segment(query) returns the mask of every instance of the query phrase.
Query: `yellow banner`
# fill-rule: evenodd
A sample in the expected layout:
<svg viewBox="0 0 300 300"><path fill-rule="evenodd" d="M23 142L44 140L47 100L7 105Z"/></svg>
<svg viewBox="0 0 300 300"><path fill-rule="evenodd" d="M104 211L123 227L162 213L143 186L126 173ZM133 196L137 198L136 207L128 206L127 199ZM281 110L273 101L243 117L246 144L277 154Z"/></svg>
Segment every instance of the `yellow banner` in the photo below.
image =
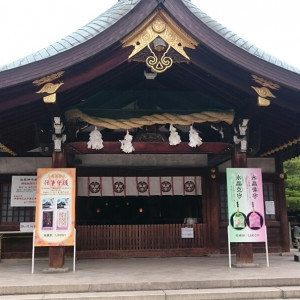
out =
<svg viewBox="0 0 300 300"><path fill-rule="evenodd" d="M42 169L38 169L37 176L36 214L35 217L35 246L67 246L74 245L75 206L75 193L76 189L75 185L76 181L76 168L44 168Z"/></svg>

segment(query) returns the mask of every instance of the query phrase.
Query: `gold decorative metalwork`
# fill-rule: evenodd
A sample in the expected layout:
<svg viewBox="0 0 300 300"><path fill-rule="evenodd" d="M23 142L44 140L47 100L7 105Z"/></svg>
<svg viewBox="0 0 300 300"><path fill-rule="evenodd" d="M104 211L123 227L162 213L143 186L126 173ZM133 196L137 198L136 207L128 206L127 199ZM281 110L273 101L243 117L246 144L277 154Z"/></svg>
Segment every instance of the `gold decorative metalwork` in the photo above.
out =
<svg viewBox="0 0 300 300"><path fill-rule="evenodd" d="M90 124L98 127L102 127L110 129L126 129L138 128L142 126L148 126L156 124L169 124L186 125L190 125L194 123L213 122L219 122L223 121L229 124L232 124L234 117L234 111L232 110L223 111L219 112L215 111L204 111L200 113L194 113L186 115L172 114L167 113L161 114L156 114L145 116L139 118L121 119L115 119L96 117L90 116L84 113L78 109L71 109L65 113L66 120L80 119Z"/></svg>
<svg viewBox="0 0 300 300"><path fill-rule="evenodd" d="M285 179L285 177L286 177L284 173L280 173L279 176L280 179Z"/></svg>
<svg viewBox="0 0 300 300"><path fill-rule="evenodd" d="M191 60L183 48L195 49L197 42L180 28L165 12L159 9L154 13L133 32L122 41L123 47L133 46L134 48L127 60L135 60L135 56L140 52L147 47L151 55L144 60L151 69L155 72L160 73L171 67L173 63L173 59L167 56L168 51L172 48L187 60ZM161 52L164 50L164 46L153 47L153 41L160 37L166 44L166 50L159 58L156 52ZM139 58L137 61L141 61Z"/></svg>
<svg viewBox="0 0 300 300"><path fill-rule="evenodd" d="M53 94L43 97L44 104L45 103L50 103L52 104L56 102L56 93L53 93Z"/></svg>
<svg viewBox="0 0 300 300"><path fill-rule="evenodd" d="M59 78L63 75L65 71L59 71L59 72L46 76L40 79L38 79L32 82L34 85L39 86L45 83L51 82Z"/></svg>
<svg viewBox="0 0 300 300"><path fill-rule="evenodd" d="M266 107L270 105L270 100L266 99L262 97L258 96L258 103L257 101L258 106Z"/></svg>
<svg viewBox="0 0 300 300"><path fill-rule="evenodd" d="M279 85L260 77L256 75L251 75L254 81L263 86L268 88L277 90L281 87Z"/></svg>
<svg viewBox="0 0 300 300"><path fill-rule="evenodd" d="M277 90L281 87L279 85L260 77L256 75L251 75L253 80L257 83L261 85L263 87L259 87L251 86L256 92L258 95L258 106L269 106L270 104L270 100L266 98L276 98L276 97L269 89Z"/></svg>
<svg viewBox="0 0 300 300"><path fill-rule="evenodd" d="M38 91L35 93L45 93L52 94L56 92L61 85L63 85L63 82L55 84L53 83L48 83L46 84Z"/></svg>
<svg viewBox="0 0 300 300"><path fill-rule="evenodd" d="M8 153L13 156L17 156L17 154L6 146L0 142L0 149L3 150L3 151Z"/></svg>
<svg viewBox="0 0 300 300"><path fill-rule="evenodd" d="M269 151L265 153L261 154L261 157L265 157L273 154L276 152L280 151L289 147L297 144L300 143L300 137L299 137L295 139L291 141L290 141L287 143L280 146Z"/></svg>
<svg viewBox="0 0 300 300"><path fill-rule="evenodd" d="M56 101L56 92L59 88L59 87L65 83L61 82L57 83L50 82L59 78L63 75L65 71L62 71L58 72L34 81L32 83L37 86L44 84L42 88L38 91L35 93L46 93L50 95L43 97L43 101L46 103L55 103Z"/></svg>
<svg viewBox="0 0 300 300"><path fill-rule="evenodd" d="M155 73L161 73L165 71L172 66L173 62L173 60L171 57L167 57L168 50L170 49L170 44L167 49L160 58L157 57L154 51L153 52L151 48L148 44L148 47L152 55L147 57L146 62L147 66Z"/></svg>
<svg viewBox="0 0 300 300"><path fill-rule="evenodd" d="M267 97L275 98L277 97L273 94L272 93L268 88L264 87L257 87L251 86L256 92L259 96L264 98Z"/></svg>

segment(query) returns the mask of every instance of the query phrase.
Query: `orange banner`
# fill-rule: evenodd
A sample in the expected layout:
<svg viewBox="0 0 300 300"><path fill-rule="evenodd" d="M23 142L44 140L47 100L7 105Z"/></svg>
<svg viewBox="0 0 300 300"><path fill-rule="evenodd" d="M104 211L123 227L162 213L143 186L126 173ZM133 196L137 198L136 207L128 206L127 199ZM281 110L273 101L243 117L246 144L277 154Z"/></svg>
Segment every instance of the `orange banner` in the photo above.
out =
<svg viewBox="0 0 300 300"><path fill-rule="evenodd" d="M35 246L67 246L74 245L75 208L75 193L76 189L75 185L76 179L76 168L44 168L42 169L38 169L37 176L36 214L35 217Z"/></svg>

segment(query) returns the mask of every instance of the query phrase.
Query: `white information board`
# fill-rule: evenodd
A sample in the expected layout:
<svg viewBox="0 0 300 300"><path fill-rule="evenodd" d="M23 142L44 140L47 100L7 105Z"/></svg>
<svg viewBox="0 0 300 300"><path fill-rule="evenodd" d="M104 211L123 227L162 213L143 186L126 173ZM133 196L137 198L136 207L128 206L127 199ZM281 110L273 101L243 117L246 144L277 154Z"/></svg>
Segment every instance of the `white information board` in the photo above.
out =
<svg viewBox="0 0 300 300"><path fill-rule="evenodd" d="M193 228L185 227L183 228L181 228L181 238L194 238L194 230Z"/></svg>
<svg viewBox="0 0 300 300"><path fill-rule="evenodd" d="M36 203L36 195L37 177L35 176L12 176L11 197L11 207L27 207L25 206L35 207Z"/></svg>

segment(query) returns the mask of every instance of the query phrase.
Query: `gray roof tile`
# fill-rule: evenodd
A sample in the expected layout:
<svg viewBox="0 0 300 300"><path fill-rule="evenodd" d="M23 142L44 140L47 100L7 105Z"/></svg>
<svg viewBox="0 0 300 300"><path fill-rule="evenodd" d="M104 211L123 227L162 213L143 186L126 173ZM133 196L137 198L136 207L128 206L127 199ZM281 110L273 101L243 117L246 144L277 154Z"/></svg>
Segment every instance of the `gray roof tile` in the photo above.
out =
<svg viewBox="0 0 300 300"><path fill-rule="evenodd" d="M0 67L0 72L11 69L37 61L41 60L65 51L86 41L94 37L105 30L111 26L123 17L137 5L141 0L119 0L117 3L105 12L75 32L47 47L25 57Z"/></svg>
<svg viewBox="0 0 300 300"><path fill-rule="evenodd" d="M205 24L224 38L244 50L256 56L261 59L265 60L280 67L284 68L290 71L300 74L300 70L286 63L258 48L252 44L238 36L232 32L224 26L220 24L215 24L218 23L208 16L196 6L189 0L182 0L188 9L199 19ZM223 29L220 28L223 27Z"/></svg>
<svg viewBox="0 0 300 300"><path fill-rule="evenodd" d="M108 10L75 32L55 43L30 55L13 62L0 67L0 72L41 60L65 51L86 41L94 37L111 26L123 17L137 5L142 0L120 0ZM294 72L300 73L300 70L272 56L243 39L231 31L221 24L209 17L189 0L182 0L183 2L190 11L207 26L224 38L238 47L261 59L265 60L276 65Z"/></svg>

